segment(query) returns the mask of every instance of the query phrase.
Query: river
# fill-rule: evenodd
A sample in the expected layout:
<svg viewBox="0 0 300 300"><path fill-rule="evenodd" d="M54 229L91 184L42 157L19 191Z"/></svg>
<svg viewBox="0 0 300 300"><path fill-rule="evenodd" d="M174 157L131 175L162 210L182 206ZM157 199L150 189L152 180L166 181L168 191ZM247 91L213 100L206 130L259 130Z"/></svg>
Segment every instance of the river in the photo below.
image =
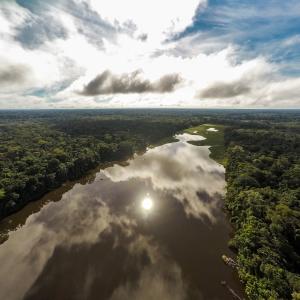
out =
<svg viewBox="0 0 300 300"><path fill-rule="evenodd" d="M125 164L108 166L75 183L69 183L45 196L41 200L30 203L21 211L3 220L0 224L0 232L8 235L7 240L0 245L0 299L10 300L25 299L49 300L96 299L127 300L174 300L193 299L202 300L233 299L227 288L221 285L221 281L226 281L228 285L239 294L242 294L242 288L234 271L223 263L221 258L222 254L235 255L226 247L232 232L222 208L225 189L224 168L209 157L210 152L208 146L195 146L187 142L203 139L199 136L186 134L176 136L179 141L149 149L142 155L137 155Z"/></svg>

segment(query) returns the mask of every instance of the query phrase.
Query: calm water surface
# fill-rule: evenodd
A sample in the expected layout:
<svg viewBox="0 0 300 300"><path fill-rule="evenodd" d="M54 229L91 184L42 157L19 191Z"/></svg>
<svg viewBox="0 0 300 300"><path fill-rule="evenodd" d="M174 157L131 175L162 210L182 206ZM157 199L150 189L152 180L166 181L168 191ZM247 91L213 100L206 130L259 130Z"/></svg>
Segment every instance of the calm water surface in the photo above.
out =
<svg viewBox="0 0 300 300"><path fill-rule="evenodd" d="M230 228L222 211L222 197L225 188L224 168L209 158L209 148L190 145L187 141L202 139L198 136L184 134L177 136L179 141L150 149L144 154L133 158L126 166L114 165L98 172L82 181L75 184L68 184L59 189L48 194L42 200L31 203L18 213L0 222L0 231L4 233L8 232L8 238L0 247L0 299L12 300L17 299L57 300L84 299L136 300L233 299L231 294L219 283L224 279L237 293L242 294L240 285L232 269L224 265L221 259L221 254L233 255L227 247L230 232Z"/></svg>

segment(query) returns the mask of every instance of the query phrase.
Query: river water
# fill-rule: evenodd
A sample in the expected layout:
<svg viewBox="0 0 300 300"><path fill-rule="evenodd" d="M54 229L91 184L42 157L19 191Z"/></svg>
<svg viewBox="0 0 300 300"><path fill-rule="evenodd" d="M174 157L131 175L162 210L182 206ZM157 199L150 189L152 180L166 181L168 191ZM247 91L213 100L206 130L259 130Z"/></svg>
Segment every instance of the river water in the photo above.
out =
<svg viewBox="0 0 300 300"><path fill-rule="evenodd" d="M221 281L226 281L228 285L239 294L242 294L241 286L234 271L223 263L221 257L222 253L233 256L227 246L231 229L222 210L225 187L224 168L209 158L209 150L207 146L194 146L187 141L203 139L199 136L183 134L177 136L178 141L147 150L143 155L137 155L124 165L112 165L76 183L70 183L48 194L40 200L29 204L21 211L7 218L0 223L0 232L8 234L8 238L0 247L0 299L10 300L21 299L53 300L92 299L131 300L233 299L228 289L221 285Z"/></svg>

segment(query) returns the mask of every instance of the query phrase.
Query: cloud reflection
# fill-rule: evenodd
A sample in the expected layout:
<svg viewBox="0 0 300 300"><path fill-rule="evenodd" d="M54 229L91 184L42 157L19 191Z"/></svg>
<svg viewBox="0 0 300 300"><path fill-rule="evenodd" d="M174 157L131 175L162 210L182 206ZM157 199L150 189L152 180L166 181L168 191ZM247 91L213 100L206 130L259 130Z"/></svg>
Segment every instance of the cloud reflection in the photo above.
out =
<svg viewBox="0 0 300 300"><path fill-rule="evenodd" d="M134 197L145 196L145 186L150 183L151 193L157 191L161 196L166 192L171 200L177 199L183 206L186 215L198 218L208 217L211 222L215 222L214 211L218 204L218 198L214 195L222 195L224 191L224 168L209 158L209 147L199 147L186 143L191 139L198 140L202 137L185 135L177 136L179 142L164 145L150 150L142 156L137 156L124 167L116 165L100 172L97 176L106 177L85 185L77 184L63 196L61 201L50 203L42 208L41 211L29 217L24 226L10 233L8 240L0 246L0 278L6 278L0 281L0 298L12 300L24 299L24 295L30 299L36 295L40 298L41 289L48 294L54 291L46 285L53 280L56 285L55 271L50 272L48 267L54 264L55 270L61 266L57 257L57 249L63 249L66 256L63 261L71 259L69 255L76 250L102 246L108 249L103 255L94 257L100 263L115 254L117 259L107 267L111 277L115 272L118 279L111 282L102 268L101 263L96 270L87 265L85 270L80 269L81 274L86 274L84 282L79 282L77 287L80 291L81 299L90 298L92 289L105 279L112 290L110 295L111 300L142 299L146 300L157 299L186 299L187 287L183 279L179 265L172 259L160 241L155 240L147 230L147 226L134 214ZM128 273L133 267L136 280L128 280ZM73 279L72 269L63 269L65 275ZM155 199L155 210L160 207L160 202L166 199ZM151 199L148 195L144 208L150 208ZM141 212L141 198L137 198L138 207ZM126 253L125 260L119 253ZM70 289L59 293L71 293ZM120 265L123 274L118 273ZM108 236L111 243L106 242ZM88 256L90 252L82 252ZM94 261L93 268L98 262ZM76 265L76 261L71 262Z"/></svg>
<svg viewBox="0 0 300 300"><path fill-rule="evenodd" d="M63 196L61 202L51 203L43 208L40 212L29 217L25 225L16 231L10 233L9 239L0 248L0 259L1 263L0 278L6 278L0 281L0 298L12 300L17 299L22 299L27 290L31 287L42 271L57 246L70 247L75 245L90 244L98 242L102 233L110 230L112 224L122 227L126 234L130 234L131 230L135 223L124 216L119 216L112 214L108 206L99 198L86 198L90 185L83 186L78 184ZM11 277L6 275L11 273Z"/></svg>
<svg viewBox="0 0 300 300"><path fill-rule="evenodd" d="M139 299L148 300L162 299L167 300L179 300L186 299L186 293L184 283L182 279L180 269L176 265L164 264L165 265L160 265L158 269L156 265L152 265L148 267L143 270L139 279L137 283L132 284L128 283L117 288L112 295L111 300L141 300Z"/></svg>
<svg viewBox="0 0 300 300"><path fill-rule="evenodd" d="M150 180L155 190L167 191L177 198L183 204L187 214L199 218L206 216L213 222L215 221L214 212L218 203L218 199L214 195L223 195L225 186L224 175L224 168L208 157L210 153L208 147L199 147L188 144L187 141L192 141L202 140L203 138L196 135L183 134L175 137L179 139L179 142L165 145L151 149L142 156L138 156L133 160L129 161L129 165L124 167L116 165L103 171L105 175L115 182L127 181L131 179ZM198 194L204 194L210 195L210 201L201 201Z"/></svg>
<svg viewBox="0 0 300 300"><path fill-rule="evenodd" d="M146 252L148 257L150 258L151 264L141 268L141 272L138 281L133 283L127 282L115 289L110 299L111 300L154 300L158 299L171 300L180 300L187 299L187 286L182 277L181 271L177 264L168 258L167 254L164 250L161 245L156 244L153 240L144 236L139 236L130 244L129 249L130 253L134 256Z"/></svg>

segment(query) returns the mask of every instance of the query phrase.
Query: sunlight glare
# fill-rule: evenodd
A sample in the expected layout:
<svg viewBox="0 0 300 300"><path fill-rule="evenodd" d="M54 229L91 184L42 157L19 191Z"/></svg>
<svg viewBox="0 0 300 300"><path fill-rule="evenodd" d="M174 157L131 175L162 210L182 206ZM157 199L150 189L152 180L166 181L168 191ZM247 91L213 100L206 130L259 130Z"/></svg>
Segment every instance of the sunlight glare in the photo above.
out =
<svg viewBox="0 0 300 300"><path fill-rule="evenodd" d="M153 206L153 202L151 198L148 196L147 196L143 199L142 204L142 208L147 211L151 210Z"/></svg>

